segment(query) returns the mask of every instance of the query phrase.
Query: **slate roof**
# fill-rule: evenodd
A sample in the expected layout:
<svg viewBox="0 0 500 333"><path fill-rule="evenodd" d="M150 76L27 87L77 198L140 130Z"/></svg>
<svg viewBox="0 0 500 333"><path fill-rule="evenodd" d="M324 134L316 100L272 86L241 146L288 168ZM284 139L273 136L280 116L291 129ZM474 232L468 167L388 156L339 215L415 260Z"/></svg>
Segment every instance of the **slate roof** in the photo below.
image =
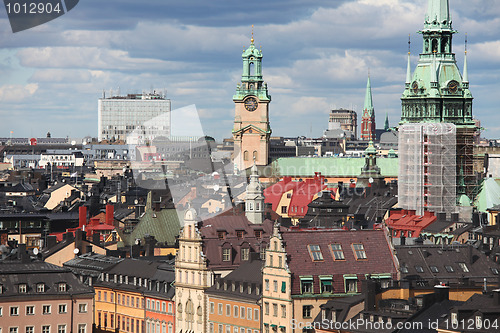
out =
<svg viewBox="0 0 500 333"><path fill-rule="evenodd" d="M383 230L366 230L350 231L327 229L305 229L283 232L282 237L286 245L286 250L288 257L288 266L292 273L292 295L300 295L300 276L313 276L313 286L315 294L321 294L320 288L319 275L333 275L333 281L334 293L344 293L344 287L343 274L356 274L359 280L364 279L366 274L382 274L387 273L396 278L397 269L389 243ZM345 260L334 260L329 244L341 244ZM319 245L324 260L313 261L307 245ZM354 243L363 244L367 259L356 260L352 246Z"/></svg>
<svg viewBox="0 0 500 333"><path fill-rule="evenodd" d="M242 263L239 267L223 278L217 280L215 284L204 292L211 296L217 296L226 298L246 301L255 303L260 299L262 288L262 270L263 261L256 258L248 262ZM227 289L224 289L224 283L227 283ZM232 282L235 286L234 292L232 289ZM241 284L243 287L242 291L240 288ZM250 295L248 289L250 286Z"/></svg>
<svg viewBox="0 0 500 333"><path fill-rule="evenodd" d="M216 268L221 269L233 269L241 263L241 257L240 252L242 247L247 246L250 248L250 252L260 252L261 247L267 246L273 227L274 222L266 219L262 224L253 224L244 216L219 216L203 220L200 230L203 240L203 251L207 258L209 265L212 269ZM225 262L222 261L222 247L228 247L232 249L231 261ZM256 239L255 232L258 229L261 233L261 237ZM238 238L237 231L243 231L243 238ZM218 232L224 233L224 239L219 239Z"/></svg>
<svg viewBox="0 0 500 333"><path fill-rule="evenodd" d="M489 281L497 281L499 276L492 271L492 268L500 269L499 265L491 260L478 250L471 245L463 244L455 244L451 245L418 245L396 246L396 255L400 263L402 279L432 281L436 280L440 282L458 282L464 278L468 279L472 282L482 283L485 277ZM465 264L466 268L462 268L459 263ZM433 273L431 265L435 267ZM448 270L445 266L452 267ZM407 268L407 272L403 269Z"/></svg>
<svg viewBox="0 0 500 333"><path fill-rule="evenodd" d="M27 263L23 263L19 261L0 261L0 281L3 291L0 295L0 299L7 298L25 299L26 298L40 298L45 299L55 297L66 297L69 295L80 295L93 296L93 288L86 286L78 280L74 274L69 269L60 267L52 264L39 261L34 261ZM27 284L27 289L26 293L18 293L19 284ZM67 283L67 291L63 292L58 290L58 283ZM44 293L37 292L37 284L42 283L46 286Z"/></svg>

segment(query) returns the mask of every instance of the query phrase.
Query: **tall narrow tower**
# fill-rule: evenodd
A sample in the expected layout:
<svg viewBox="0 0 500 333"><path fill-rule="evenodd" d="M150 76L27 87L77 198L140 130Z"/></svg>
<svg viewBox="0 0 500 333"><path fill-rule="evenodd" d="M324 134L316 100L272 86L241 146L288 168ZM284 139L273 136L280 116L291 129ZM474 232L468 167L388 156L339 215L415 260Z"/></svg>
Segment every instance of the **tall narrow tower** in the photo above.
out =
<svg viewBox="0 0 500 333"><path fill-rule="evenodd" d="M372 97L370 77L368 77L364 104L362 120L361 127L361 139L367 141L371 141L375 140L375 115L373 105L373 101Z"/></svg>
<svg viewBox="0 0 500 333"><path fill-rule="evenodd" d="M473 138L476 127L472 117L472 96L469 90L466 65L464 67L464 75L462 76L456 63L455 55L452 51L452 37L457 31L453 30L448 0L429 0L427 13L425 17L424 29L420 32L423 36L423 50L419 57L418 64L412 76L410 66L410 59L408 59L407 77L402 98L402 104L401 125L412 123L448 123L456 126L456 177L463 169L463 180L466 185L466 192L469 197L474 196L475 186L475 178L473 172Z"/></svg>
<svg viewBox="0 0 500 333"><path fill-rule="evenodd" d="M262 54L261 50L257 49L254 44L253 31L250 46L242 53L243 65L243 71L241 81L237 86L236 92L233 98L235 105L235 115L233 131L234 147L233 159L236 166L239 170L244 170L250 167L255 163L257 165L267 165L269 156L269 138L271 134L271 130L269 122L269 104L272 97L268 94L267 85L263 80L262 71Z"/></svg>

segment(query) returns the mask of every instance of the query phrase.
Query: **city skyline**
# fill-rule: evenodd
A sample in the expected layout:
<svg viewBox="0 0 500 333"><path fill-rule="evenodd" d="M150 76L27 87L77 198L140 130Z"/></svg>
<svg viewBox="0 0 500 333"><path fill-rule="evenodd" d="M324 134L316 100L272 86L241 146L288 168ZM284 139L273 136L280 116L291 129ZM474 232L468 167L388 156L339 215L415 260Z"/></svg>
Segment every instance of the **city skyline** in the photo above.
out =
<svg viewBox="0 0 500 333"><path fill-rule="evenodd" d="M234 104L232 99L237 83L241 81L241 51L250 44L252 23L256 47L262 46L264 79L268 84L272 100L270 104L270 121L274 136L320 136L328 126L329 111L333 108L354 109L361 118L368 72L371 77L376 123L382 125L387 111L391 126L395 126L400 119L402 94L405 80L409 32L411 36L412 71L422 49L422 37L415 32L422 29L428 0L405 1L387 0L315 1L305 4L298 1L254 2L251 9L242 3L183 4L170 1L151 1L145 4L128 1L109 1L103 4L94 0L87 0L64 16L36 28L12 34L5 11L0 11L0 24L3 28L0 55L0 94L1 135L8 136L11 130L15 137L42 137L49 131L55 136L83 137L89 135L97 138L97 102L104 91L124 94L167 89L167 98L172 99L172 111L195 103L205 133L218 139L230 137L234 118ZM491 8L491 3L484 0L450 0L453 28L460 32L454 35L453 48L460 70L463 66L465 32L468 37L468 61L470 89L474 98L473 113L485 129L484 136L490 138L500 137L500 122L495 115L495 101L492 89L498 81L500 71L494 67L500 61L494 57L500 47L500 41L494 33L500 26L500 8Z"/></svg>

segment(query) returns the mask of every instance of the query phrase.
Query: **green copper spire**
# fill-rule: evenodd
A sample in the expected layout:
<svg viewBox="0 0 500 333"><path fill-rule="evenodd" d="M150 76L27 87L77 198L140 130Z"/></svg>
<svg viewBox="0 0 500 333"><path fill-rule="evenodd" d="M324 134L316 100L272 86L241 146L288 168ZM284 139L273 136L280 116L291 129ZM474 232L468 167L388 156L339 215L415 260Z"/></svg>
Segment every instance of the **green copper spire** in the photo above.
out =
<svg viewBox="0 0 500 333"><path fill-rule="evenodd" d="M384 131L388 131L390 127L389 125L389 121L388 114L386 111L386 115L384 127Z"/></svg>
<svg viewBox="0 0 500 333"><path fill-rule="evenodd" d="M371 86L370 77L368 76L367 84L366 89L365 99L364 104L364 110L368 112L369 115L373 115L374 108L373 107L373 102L372 97Z"/></svg>
<svg viewBox="0 0 500 333"><path fill-rule="evenodd" d="M449 9L449 0L429 0L428 5L428 9L427 14L425 18L425 22L424 29L439 30L451 30L451 19Z"/></svg>
<svg viewBox="0 0 500 333"><path fill-rule="evenodd" d="M467 35L466 33L465 42L465 51L464 58L463 77L463 83L465 88L468 88L469 82L468 78L467 59Z"/></svg>

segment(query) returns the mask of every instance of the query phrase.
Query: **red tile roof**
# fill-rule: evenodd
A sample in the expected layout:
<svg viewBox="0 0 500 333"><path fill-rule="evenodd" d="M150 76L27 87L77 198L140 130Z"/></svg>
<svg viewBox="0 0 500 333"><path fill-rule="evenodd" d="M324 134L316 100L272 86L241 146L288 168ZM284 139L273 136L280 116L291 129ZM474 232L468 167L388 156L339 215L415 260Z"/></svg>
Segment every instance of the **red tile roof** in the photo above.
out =
<svg viewBox="0 0 500 333"><path fill-rule="evenodd" d="M401 237L403 232L405 237L410 237L409 233L411 230L411 237L419 237L422 230L426 228L437 220L437 217L431 212L426 211L423 215L416 215L414 210L401 210L397 211L391 211L389 217L386 221L387 226L391 230L393 237Z"/></svg>
<svg viewBox="0 0 500 333"><path fill-rule="evenodd" d="M315 295L320 293L319 275L333 275L333 293L344 293L344 274L355 274L359 281L365 279L365 274L390 274L396 279L397 269L389 242L384 230L370 230L350 231L327 229L301 229L303 230L282 232L282 237L286 244L286 251L288 255L288 266L292 273L292 296L301 294L300 285L300 276L313 276L313 286ZM329 244L341 244L345 260L334 260ZM322 261L313 261L308 249L308 245L319 245L323 257ZM367 259L357 261L351 244L363 244ZM358 281L358 291L361 285Z"/></svg>

